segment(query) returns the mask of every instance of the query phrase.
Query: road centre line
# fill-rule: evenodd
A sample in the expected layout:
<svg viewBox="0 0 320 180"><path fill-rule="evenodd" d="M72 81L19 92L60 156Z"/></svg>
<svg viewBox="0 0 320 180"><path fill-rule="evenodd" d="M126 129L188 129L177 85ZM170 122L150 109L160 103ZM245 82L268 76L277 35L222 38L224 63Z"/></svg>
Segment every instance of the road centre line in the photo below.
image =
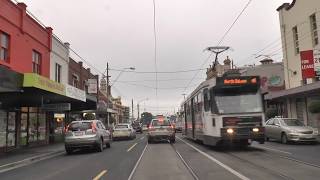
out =
<svg viewBox="0 0 320 180"><path fill-rule="evenodd" d="M103 175L107 173L107 170L103 170L103 171L99 173L96 177L93 178L93 180L99 180Z"/></svg>
<svg viewBox="0 0 320 180"><path fill-rule="evenodd" d="M260 149L264 149L272 151L279 152L286 154L292 155L292 153L285 151L280 150L272 148L257 146L253 146L256 148Z"/></svg>
<svg viewBox="0 0 320 180"><path fill-rule="evenodd" d="M230 167L225 164L214 158L208 154L204 152L187 142L178 137L175 137L180 140L192 148L197 151L201 154L203 155L214 162L222 167L233 174L238 177L242 180L250 180L249 178L236 171Z"/></svg>
<svg viewBox="0 0 320 180"><path fill-rule="evenodd" d="M127 151L128 152L132 150L138 143L134 143Z"/></svg>
<svg viewBox="0 0 320 180"><path fill-rule="evenodd" d="M139 158L134 167L130 174L130 177L129 175L128 180L131 180L140 162L147 148L148 144L149 143L147 143Z"/></svg>

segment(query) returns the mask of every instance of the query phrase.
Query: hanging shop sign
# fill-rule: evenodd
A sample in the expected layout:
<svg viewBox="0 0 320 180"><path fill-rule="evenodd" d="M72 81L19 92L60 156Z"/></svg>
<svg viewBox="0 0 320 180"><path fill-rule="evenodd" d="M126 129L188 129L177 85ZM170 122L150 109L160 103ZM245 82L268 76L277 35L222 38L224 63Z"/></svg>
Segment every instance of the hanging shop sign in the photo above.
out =
<svg viewBox="0 0 320 180"><path fill-rule="evenodd" d="M43 104L41 107L42 110L52 112L59 112L70 111L71 109L71 104L69 103L60 103L56 104Z"/></svg>
<svg viewBox="0 0 320 180"><path fill-rule="evenodd" d="M314 65L315 75L318 77L320 77L320 49L314 49L313 51L314 61Z"/></svg>
<svg viewBox="0 0 320 180"><path fill-rule="evenodd" d="M88 79L88 93L91 94L97 94L98 89L97 80L98 79Z"/></svg>
<svg viewBox="0 0 320 180"><path fill-rule="evenodd" d="M31 73L26 73L24 74L23 87L33 87L37 88L50 92L62 95L65 95L65 87L64 85L51 80L45 77L41 76L37 74Z"/></svg>
<svg viewBox="0 0 320 180"><path fill-rule="evenodd" d="M86 102L86 95L85 91L79 89L69 85L66 85L66 96L71 98L76 99L81 101Z"/></svg>
<svg viewBox="0 0 320 180"><path fill-rule="evenodd" d="M311 78L315 77L314 60L313 50L310 50L306 51L302 51L300 52L301 62L302 78L304 79Z"/></svg>
<svg viewBox="0 0 320 180"><path fill-rule="evenodd" d="M54 118L64 119L65 118L65 114L58 113L54 113Z"/></svg>

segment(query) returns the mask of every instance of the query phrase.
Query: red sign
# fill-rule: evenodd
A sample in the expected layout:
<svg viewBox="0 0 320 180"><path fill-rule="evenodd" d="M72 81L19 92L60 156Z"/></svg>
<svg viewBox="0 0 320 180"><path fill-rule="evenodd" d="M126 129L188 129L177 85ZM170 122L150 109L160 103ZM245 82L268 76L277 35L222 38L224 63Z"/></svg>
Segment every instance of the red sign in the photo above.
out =
<svg viewBox="0 0 320 180"><path fill-rule="evenodd" d="M314 65L314 61L313 50L308 50L310 51L302 51L300 52L301 62L302 77L303 79L310 78L314 78L315 76Z"/></svg>

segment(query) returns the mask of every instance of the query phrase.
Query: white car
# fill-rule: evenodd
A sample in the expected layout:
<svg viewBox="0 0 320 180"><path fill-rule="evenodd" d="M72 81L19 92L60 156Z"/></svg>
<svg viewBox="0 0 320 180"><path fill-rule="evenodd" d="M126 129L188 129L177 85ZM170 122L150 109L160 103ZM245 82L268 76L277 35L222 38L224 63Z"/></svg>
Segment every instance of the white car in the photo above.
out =
<svg viewBox="0 0 320 180"><path fill-rule="evenodd" d="M136 138L136 134L135 131L131 125L132 124L117 124L114 129L113 132L113 138L114 140L119 139L132 139Z"/></svg>

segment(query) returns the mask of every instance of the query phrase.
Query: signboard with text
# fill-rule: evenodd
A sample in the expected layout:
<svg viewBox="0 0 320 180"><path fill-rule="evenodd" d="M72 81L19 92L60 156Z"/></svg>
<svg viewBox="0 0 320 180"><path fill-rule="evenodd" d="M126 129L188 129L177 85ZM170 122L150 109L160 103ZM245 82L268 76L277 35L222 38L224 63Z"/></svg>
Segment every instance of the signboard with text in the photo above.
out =
<svg viewBox="0 0 320 180"><path fill-rule="evenodd" d="M314 59L314 65L315 75L318 77L320 77L320 49L314 49L313 53Z"/></svg>
<svg viewBox="0 0 320 180"><path fill-rule="evenodd" d="M81 101L86 102L86 95L85 91L79 89L70 85L66 85L66 96L71 98L76 99Z"/></svg>
<svg viewBox="0 0 320 180"><path fill-rule="evenodd" d="M302 78L305 79L309 78L313 78L315 77L314 60L313 50L309 50L307 51L301 51L300 54L301 62Z"/></svg>
<svg viewBox="0 0 320 180"><path fill-rule="evenodd" d="M88 93L91 94L97 94L98 89L97 80L98 79L88 79Z"/></svg>

